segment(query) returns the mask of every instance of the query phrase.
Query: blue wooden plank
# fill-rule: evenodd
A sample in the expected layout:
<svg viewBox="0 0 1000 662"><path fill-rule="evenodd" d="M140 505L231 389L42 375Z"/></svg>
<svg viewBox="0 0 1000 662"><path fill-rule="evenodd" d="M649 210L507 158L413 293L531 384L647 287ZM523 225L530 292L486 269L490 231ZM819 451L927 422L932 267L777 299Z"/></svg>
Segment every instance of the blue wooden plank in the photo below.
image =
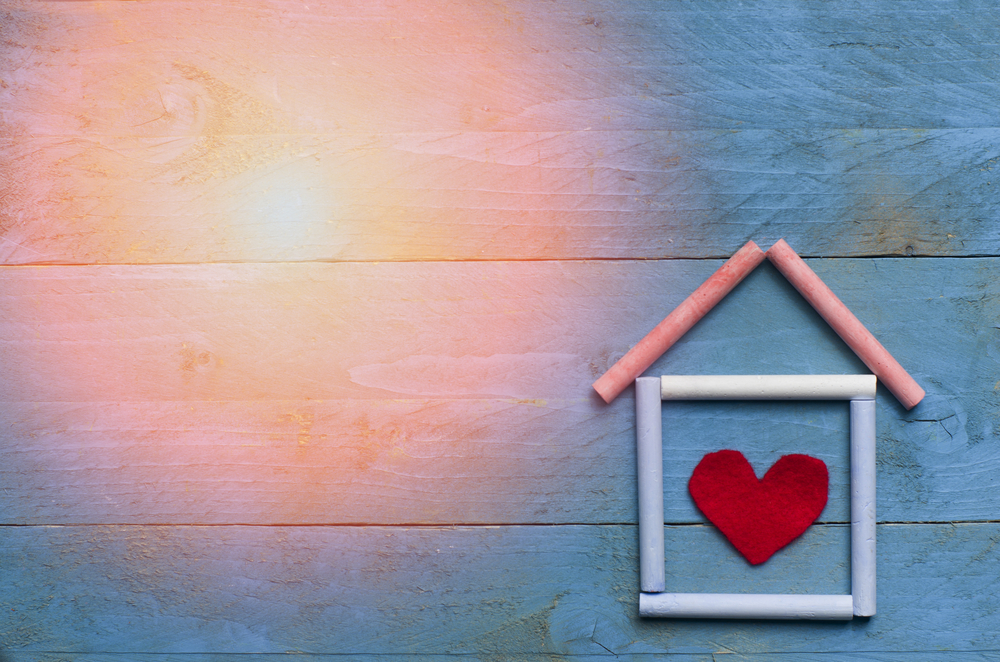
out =
<svg viewBox="0 0 1000 662"><path fill-rule="evenodd" d="M765 246L782 237L805 256L959 256L995 254L1000 246L1000 224L994 221L1000 194L992 169L1000 156L998 128L952 130L870 129L859 130L609 131L492 133L488 132L341 136L268 135L243 139L247 150L264 149L276 139L297 144L262 172L251 170L226 183L192 176L182 184L165 186L155 174L163 167L151 143L118 153L97 139L29 138L0 145L7 160L11 193L3 199L4 210L20 222L6 228L0 256L4 263L64 263L359 260L646 258L726 257L750 238ZM50 170L60 173L46 197L27 195L40 178L38 163L51 161ZM71 164L98 158L102 168L82 171ZM316 154L317 161L304 170L300 151ZM263 179L264 190L250 186Z"/></svg>
<svg viewBox="0 0 1000 662"><path fill-rule="evenodd" d="M531 130L568 131L606 126L657 130L703 128L970 128L996 126L997 19L990 0L926 1L905 6L882 0L859 7L847 0L799 3L777 0L749 5L602 1L539 3L522 0L500 10L452 5L451 20L442 20L431 3L411 3L405 9L366 4L317 3L310 9L276 0L250 12L223 7L202 8L199 25L189 25L184 41L176 38L178 22L196 3L174 0L149 6L65 4L43 9L31 3L13 3L9 11L10 39L4 46L16 85L45 70L40 85L4 98L13 126L34 125L41 135L83 130L106 135L179 135L192 110L179 102L173 112L143 94L151 84L162 84L168 70L186 67L195 85L220 70L228 81L214 79L215 100L234 101L243 122L209 124L208 129L237 135L290 125L312 131L444 129L506 131ZM76 65L94 94L84 99L58 94L58 80ZM128 77L119 69L124 60L161 78ZM111 101L116 82L125 80L138 88L121 92L117 108ZM118 19L118 33L107 31L107 18ZM462 30L480 30L471 42ZM221 40L227 52L212 46Z"/></svg>
<svg viewBox="0 0 1000 662"><path fill-rule="evenodd" d="M224 265L193 267L22 268L4 271L0 315L2 517L6 523L626 523L635 521L634 407L630 393L607 407L592 394L590 384L718 266L716 261L329 265ZM880 390L878 410L878 516L881 521L993 520L998 506L992 480L1000 465L997 443L997 259L971 259L812 260L815 270L929 392L924 402L908 413ZM852 373L865 369L774 269L765 263L653 367L649 373ZM669 454L667 521L701 521L682 488L702 453L740 446L761 473L781 454L807 449L831 464L834 495L846 494L847 413L843 403L755 404L673 403L663 406ZM847 522L846 497L832 502L824 520Z"/></svg>
<svg viewBox="0 0 1000 662"><path fill-rule="evenodd" d="M645 6L616 18L610 10L600 17L608 24L629 24L637 44L650 59L666 65L661 76L635 77L649 85L649 91L633 103L623 99L622 112L652 124L733 128L764 127L903 127L994 126L997 118L991 99L997 98L996 80L990 73L998 57L993 19L977 20L988 11L987 4L923 2L904 7L897 4L869 3L863 8L847 3L773 3L738 6L689 2L656 7Z"/></svg>
<svg viewBox="0 0 1000 662"><path fill-rule="evenodd" d="M376 4L270 2L254 9L169 0L145 5L7 2L0 108L6 121L0 149L3 189L0 261L7 263L194 263L210 261L723 257L749 238L787 239L807 255L992 255L1000 244L995 216L998 198L991 172L997 160L997 18L989 0L907 5L879 0L860 10L850 2L718 4L597 1L510 4L505 10L453 6L447 21L425 2L391 10ZM181 17L199 11L197 26ZM480 34L474 45L456 36Z"/></svg>
<svg viewBox="0 0 1000 662"><path fill-rule="evenodd" d="M895 653L942 649L974 659L1000 651L997 565L1000 524L879 525L879 611L875 617L843 623L785 623L641 620L637 615L636 527L630 526L421 527L5 527L0 538L0 645L6 652L93 651L109 653L327 653L395 656L437 654L506 658L526 655L738 654L758 657L820 653L885 659ZM685 539L674 551L669 576L694 589L813 591L848 584L849 550L837 539L846 526L814 527L811 541L801 541L784 551L789 563L783 568L726 561L715 530L700 526L670 527L667 539Z"/></svg>

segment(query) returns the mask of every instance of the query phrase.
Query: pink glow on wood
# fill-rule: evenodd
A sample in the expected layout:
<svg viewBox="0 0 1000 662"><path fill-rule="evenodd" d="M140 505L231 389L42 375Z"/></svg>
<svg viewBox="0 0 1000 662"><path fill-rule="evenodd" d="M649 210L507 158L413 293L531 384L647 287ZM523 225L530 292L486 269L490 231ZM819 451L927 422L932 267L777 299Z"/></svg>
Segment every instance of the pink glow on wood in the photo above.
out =
<svg viewBox="0 0 1000 662"><path fill-rule="evenodd" d="M783 239L773 245L766 253L768 258L881 381L909 411L921 401L926 393L915 381Z"/></svg>
<svg viewBox="0 0 1000 662"><path fill-rule="evenodd" d="M753 241L749 241L648 334L594 383L593 387L607 403L611 403L624 389L675 343L740 282L761 263L765 255Z"/></svg>
<svg viewBox="0 0 1000 662"><path fill-rule="evenodd" d="M238 262L383 261L631 258L663 250L662 219L647 205L668 195L657 182L623 180L623 171L651 172L678 155L679 144L658 133L653 150L635 147L645 124L635 112L620 112L621 70L587 46L596 30L590 8L515 10L505 3L459 2L438 13L423 3L388 3L353 0L310 3L206 3L184 0L174 3L83 2L17 3L16 19L4 33L0 95L4 132L0 148L3 226L0 232L0 264L145 264ZM651 227L657 234L653 245L643 233ZM581 86L602 92L580 97Z"/></svg>

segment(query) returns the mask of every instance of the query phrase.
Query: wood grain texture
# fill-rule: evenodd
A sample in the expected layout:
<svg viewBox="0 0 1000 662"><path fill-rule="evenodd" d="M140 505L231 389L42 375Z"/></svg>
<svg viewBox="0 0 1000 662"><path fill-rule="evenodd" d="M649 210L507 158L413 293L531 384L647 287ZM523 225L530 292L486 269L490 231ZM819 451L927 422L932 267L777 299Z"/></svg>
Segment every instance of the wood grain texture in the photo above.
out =
<svg viewBox="0 0 1000 662"><path fill-rule="evenodd" d="M997 617L998 321L1000 106L1000 16L991 0L673 2L602 0L509 1L159 0L152 2L6 0L0 4L0 524L0 662L315 660L797 660L1000 660ZM639 621L633 402L630 392L606 408L589 385L748 239L767 247L783 236L808 262L929 393L909 414L881 391L878 412L879 614L844 625ZM847 405L666 403L664 411L669 590L848 590ZM758 571L747 572L693 510L683 485L707 445L741 446L760 474L783 452L810 452L830 464L832 492L823 523ZM650 370L654 373L853 373L864 367L772 268L756 272Z"/></svg>
<svg viewBox="0 0 1000 662"><path fill-rule="evenodd" d="M424 523L635 522L634 402L630 391L612 406L603 406L589 384L718 266L714 261L647 262L247 265L148 267L27 267L0 271L0 360L6 379L0 382L3 412L2 515L6 523ZM884 390L878 397L879 518L885 522L993 519L996 508L991 482L1000 460L997 452L997 259L814 260L817 272L928 391L925 401L907 413ZM655 365L649 373L858 373L866 369L772 267L763 264ZM741 443L760 474L781 455L804 445L832 466L832 493L844 495L823 519L847 522L848 413L846 403L691 403L664 403L667 483L682 484L704 452ZM666 504L668 522L700 521L683 492Z"/></svg>
<svg viewBox="0 0 1000 662"><path fill-rule="evenodd" d="M212 86L219 96L254 93L262 100L254 117L318 132L366 127L389 133L412 128L573 131L605 126L659 130L701 128L974 128L996 126L996 19L989 0L925 1L904 6L884 0L867 4L773 1L763 5L635 2L625 6L613 0L540 4L524 0L509 3L415 2L406 4L320 1L311 5L275 0L236 10L229 3L171 0L155 3L44 3L8 1L5 53L11 63L3 98L14 127L30 124L48 135L74 135L82 130L99 135L179 135L175 124L194 116L191 88ZM73 71L71 89L62 86L51 64ZM247 133L245 122L227 127L230 133Z"/></svg>
<svg viewBox="0 0 1000 662"><path fill-rule="evenodd" d="M277 135L239 137L239 145L218 148L248 155L274 154L270 160L226 166L226 154L194 157L201 149L194 138L24 138L0 141L3 194L1 258L5 264L254 261L727 257L750 239L766 247L783 236L803 256L927 255L960 256L995 254L1000 238L994 211L1000 203L1000 181L992 172L1000 155L998 130L865 130L851 130L517 133L478 132L343 136Z"/></svg>
<svg viewBox="0 0 1000 662"><path fill-rule="evenodd" d="M769 243L783 236L803 255L990 255L1000 244L992 170L998 160L997 19L989 2L850 5L846 3L770 3L767 7L591 1L580 3L326 3L262 2L238 11L228 4L166 0L154 3L31 2L6 2L0 93L0 263L13 264L355 260L634 258L728 256L749 239Z"/></svg>
<svg viewBox="0 0 1000 662"><path fill-rule="evenodd" d="M883 655L936 647L946 630L949 651L974 655L998 649L997 594L998 524L880 525L880 615L844 623L775 623L641 620L637 615L636 531L634 526L477 527L473 528L320 527L5 527L0 541L0 638L6 651L25 653L36 650L186 653L271 653L336 651L341 655L453 654L510 660L523 653L603 656L664 653L772 655L798 652ZM849 586L845 526L816 527L784 554L788 564L755 567L711 553L719 535L707 527L670 528L667 539L679 539L669 581L706 590L734 583L746 591L761 589L810 591Z"/></svg>

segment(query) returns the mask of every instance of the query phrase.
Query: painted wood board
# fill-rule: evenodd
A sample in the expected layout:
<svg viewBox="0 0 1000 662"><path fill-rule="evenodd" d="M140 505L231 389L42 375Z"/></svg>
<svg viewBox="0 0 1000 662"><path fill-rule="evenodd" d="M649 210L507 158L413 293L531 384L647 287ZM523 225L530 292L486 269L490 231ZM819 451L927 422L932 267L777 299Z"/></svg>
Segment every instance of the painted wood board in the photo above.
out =
<svg viewBox="0 0 1000 662"><path fill-rule="evenodd" d="M907 416L880 392L879 516L884 521L939 523L879 527L880 576L890 561L896 610L847 628L651 627L632 618L636 580L631 401L604 410L578 393L586 373L605 368L714 268L715 264L239 265L199 266L205 262L412 261L726 257L749 238L767 243L783 236L806 256L996 256L1000 243L995 216L997 18L989 2L716 4L680 2L331 3L61 2L8 0L0 6L0 264L186 263L188 267L0 269L0 522L0 539L0 578L24 589L0 591L24 611L0 610L0 661L151 659L227 659L233 651L269 649L278 659L313 644L311 659L342 659L345 641L358 643L357 659L545 659L771 659L998 660L994 615L997 327L995 260L819 260L812 265L929 390L928 400ZM725 313L706 320L656 368L755 372L777 364L816 371L858 369L844 349L796 304L771 307L784 286L768 271L731 301ZM775 447L759 423L775 420L790 446L808 442L838 463L836 410L664 410L667 427L683 417L690 438L750 429L755 463L766 466ZM255 524L534 524L527 527L61 527L84 522ZM805 581L838 583L839 538L794 552ZM707 546L669 537L692 555L685 576L698 588ZM665 475L681 483L698 445L682 443ZM682 490L665 495L671 522L696 521ZM838 559L825 576L809 550ZM462 549L437 563L441 539ZM824 520L847 521L838 498ZM417 595L410 578L430 578L429 592ZM375 615L364 627L350 629L358 613ZM843 527L824 525L814 532L835 537ZM384 596L417 598L399 607Z"/></svg>
<svg viewBox="0 0 1000 662"><path fill-rule="evenodd" d="M448 654L508 657L524 653L615 655L668 653L700 654L865 653L874 655L946 646L953 653L997 652L998 639L996 524L883 525L879 527L879 616L842 623L778 623L640 620L637 615L636 531L634 526L416 527L4 527L1 545L0 639L10 652L93 650L124 653L271 653L336 651L340 654ZM711 564L718 535L708 527L669 527L668 541L681 537L667 582L680 579L706 589L728 582L758 588L811 590L848 583L848 550L840 540L847 526L817 526L784 554L789 565L752 567L739 560Z"/></svg>
<svg viewBox="0 0 1000 662"><path fill-rule="evenodd" d="M641 262L334 264L0 268L0 335L3 522L26 524L107 523L619 523L635 521L634 407L630 391L611 406L602 405L589 384L718 266L718 260ZM997 259L984 259L811 260L819 274L929 392L924 402L907 413L883 390L878 401L880 521L993 520L996 506L991 487L997 465ZM653 367L648 373L865 373L863 366L770 265L762 265ZM672 445L664 475L670 485L683 484L701 453L740 444L761 473L781 454L806 445L833 465L833 490L847 489L847 408L841 403L664 403L665 436ZM667 500L670 522L701 521L681 489ZM846 494L823 519L847 522Z"/></svg>
<svg viewBox="0 0 1000 662"><path fill-rule="evenodd" d="M989 3L923 3L913 8L878 2L859 10L772 2L768 6L704 8L696 4L589 2L478 4L408 4L263 2L251 8L170 0L154 3L28 2L6 2L0 76L0 260L4 263L151 263L245 261L725 257L750 238L772 241L782 236L805 255L993 255L1000 240L992 214L999 199L991 172L997 160L995 19Z"/></svg>
<svg viewBox="0 0 1000 662"><path fill-rule="evenodd" d="M783 236L802 255L983 255L1000 247L1000 226L991 220L1000 200L1000 180L991 171L1000 155L997 129L929 130L867 130L488 132L333 135L275 134L212 138L220 143L203 154L197 137L30 137L0 142L5 190L0 258L6 263L133 263L249 261L726 257L750 238L766 247ZM247 156L234 165L226 162L237 154Z"/></svg>
<svg viewBox="0 0 1000 662"><path fill-rule="evenodd" d="M603 126L652 129L725 128L974 128L996 125L996 17L988 0L957 3L929 0L904 6L884 0L857 7L847 2L804 4L778 0L750 6L676 3L598 1L538 3L522 0L503 4L316 2L306 6L287 0L274 0L249 7L175 0L153 3L47 3L13 0L5 3L8 65L2 99L13 127L31 126L46 135L111 134L179 135L172 123L190 121L199 105L212 105L211 97L192 104L191 88L210 86L225 101L238 97L248 114L228 129L233 133L255 132L247 120L321 132L370 128L386 133L422 126L429 130L581 130Z"/></svg>

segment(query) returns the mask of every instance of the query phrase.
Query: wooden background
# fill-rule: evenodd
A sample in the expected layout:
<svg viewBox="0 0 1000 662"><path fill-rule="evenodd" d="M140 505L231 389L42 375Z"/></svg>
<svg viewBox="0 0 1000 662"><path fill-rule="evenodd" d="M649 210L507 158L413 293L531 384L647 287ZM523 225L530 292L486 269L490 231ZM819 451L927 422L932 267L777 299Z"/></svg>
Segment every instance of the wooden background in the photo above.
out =
<svg viewBox="0 0 1000 662"><path fill-rule="evenodd" d="M1000 216L1000 14L991 0L821 1L425 0L105 1L2 0L0 15L0 661L456 660L1000 660ZM633 399L631 388L611 406L602 405L589 384L748 239L767 246L784 236L928 392L909 413L881 388L878 405L878 615L843 624L639 620ZM839 403L675 403L664 406L668 589L680 591L849 592L847 408ZM770 265L763 264L649 373L853 373L865 368ZM762 567L751 568L700 518L686 494L686 479L704 452L740 448L760 473L785 452L821 456L831 468L831 499L817 526Z"/></svg>

